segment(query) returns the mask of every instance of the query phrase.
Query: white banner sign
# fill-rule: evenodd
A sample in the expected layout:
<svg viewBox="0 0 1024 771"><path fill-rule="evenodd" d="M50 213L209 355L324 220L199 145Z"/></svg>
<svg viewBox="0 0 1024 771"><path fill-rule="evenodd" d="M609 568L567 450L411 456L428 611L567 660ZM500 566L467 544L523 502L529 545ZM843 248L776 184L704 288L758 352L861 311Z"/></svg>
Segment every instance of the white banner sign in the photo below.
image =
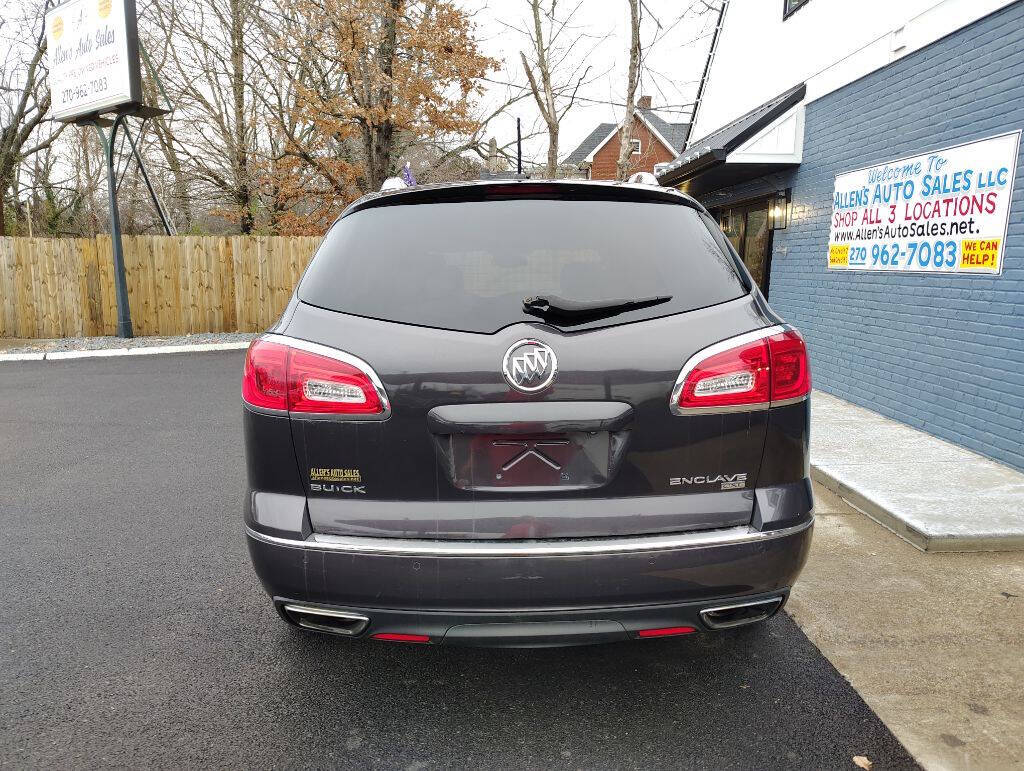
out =
<svg viewBox="0 0 1024 771"><path fill-rule="evenodd" d="M1007 225L1021 133L1019 131L842 174L835 178L828 260L829 270L855 270L972 274L998 274L1002 272Z"/></svg>
<svg viewBox="0 0 1024 771"><path fill-rule="evenodd" d="M139 78L138 47L134 0L70 0L46 13L47 45L51 99L51 117L65 120L139 100Z"/></svg>

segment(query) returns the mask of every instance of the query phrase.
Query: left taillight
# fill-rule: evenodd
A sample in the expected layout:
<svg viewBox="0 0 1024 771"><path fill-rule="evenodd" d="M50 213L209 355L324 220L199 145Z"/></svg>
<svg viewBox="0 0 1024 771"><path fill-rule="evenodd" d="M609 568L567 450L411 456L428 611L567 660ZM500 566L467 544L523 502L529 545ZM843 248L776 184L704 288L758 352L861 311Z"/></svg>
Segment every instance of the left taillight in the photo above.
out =
<svg viewBox="0 0 1024 771"><path fill-rule="evenodd" d="M289 350L287 346L270 342L257 338L249 346L245 362L242 384L242 396L245 402L256 407L283 410L287 410L287 369Z"/></svg>
<svg viewBox="0 0 1024 771"><path fill-rule="evenodd" d="M250 406L307 414L347 415L373 417L386 415L388 405L381 386L369 366L361 360L346 353L303 341L286 342L272 337L254 339L248 350L242 381L242 397Z"/></svg>
<svg viewBox="0 0 1024 771"><path fill-rule="evenodd" d="M804 398L810 393L811 384L806 345L797 330L773 327L734 337L711 346L697 353L685 364L678 377L670 399L671 412L679 415L757 409L788 403Z"/></svg>

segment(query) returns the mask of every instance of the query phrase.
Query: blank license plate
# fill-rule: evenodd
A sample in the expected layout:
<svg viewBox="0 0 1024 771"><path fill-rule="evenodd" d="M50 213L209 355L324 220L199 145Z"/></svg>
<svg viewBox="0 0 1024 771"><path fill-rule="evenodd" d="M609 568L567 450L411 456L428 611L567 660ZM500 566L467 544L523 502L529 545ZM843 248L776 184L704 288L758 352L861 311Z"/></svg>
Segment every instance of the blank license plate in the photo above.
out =
<svg viewBox="0 0 1024 771"><path fill-rule="evenodd" d="M575 432L562 434L516 435L459 434L451 436L455 486L461 489L484 490L504 490L514 488L524 491L542 491L554 488L581 489L601 486L607 482L609 467L609 434L605 432Z"/></svg>

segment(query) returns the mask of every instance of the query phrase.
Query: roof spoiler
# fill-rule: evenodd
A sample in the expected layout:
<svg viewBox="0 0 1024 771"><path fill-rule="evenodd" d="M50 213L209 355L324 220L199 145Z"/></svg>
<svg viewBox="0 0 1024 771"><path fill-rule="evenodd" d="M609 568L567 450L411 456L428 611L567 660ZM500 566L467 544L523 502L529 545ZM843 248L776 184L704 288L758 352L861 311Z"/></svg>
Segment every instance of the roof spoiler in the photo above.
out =
<svg viewBox="0 0 1024 771"><path fill-rule="evenodd" d="M675 189L647 183L635 184L605 182L557 180L494 180L409 186L403 182L401 187L390 188L385 192L367 194L349 205L341 215L341 219L364 209L406 204L412 204L499 200L508 199L546 199L648 201L683 205L702 211L701 203Z"/></svg>

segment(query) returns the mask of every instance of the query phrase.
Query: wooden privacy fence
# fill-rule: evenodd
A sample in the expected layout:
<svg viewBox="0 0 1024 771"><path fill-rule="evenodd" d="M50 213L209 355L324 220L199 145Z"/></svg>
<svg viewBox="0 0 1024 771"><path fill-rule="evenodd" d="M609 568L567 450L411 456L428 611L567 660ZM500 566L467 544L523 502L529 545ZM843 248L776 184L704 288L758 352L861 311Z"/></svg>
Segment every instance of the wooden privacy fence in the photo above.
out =
<svg viewBox="0 0 1024 771"><path fill-rule="evenodd" d="M321 238L317 237L281 237L125 236L124 241L125 268L131 314L135 335L174 335L203 332L261 331L278 318ZM110 236L99 236L94 239L0 238L0 337L42 338L115 334L117 317Z"/></svg>

